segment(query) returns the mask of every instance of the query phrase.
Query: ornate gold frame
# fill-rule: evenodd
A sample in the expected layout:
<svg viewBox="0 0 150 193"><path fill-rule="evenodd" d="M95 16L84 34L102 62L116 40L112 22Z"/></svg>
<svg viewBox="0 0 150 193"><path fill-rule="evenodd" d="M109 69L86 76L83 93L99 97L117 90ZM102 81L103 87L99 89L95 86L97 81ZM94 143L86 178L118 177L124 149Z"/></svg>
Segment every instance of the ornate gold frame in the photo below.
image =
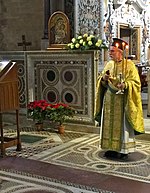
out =
<svg viewBox="0 0 150 193"><path fill-rule="evenodd" d="M69 20L65 13L64 13L60 11L56 11L58 12L54 12L49 19L48 24L48 31L49 43L49 47L52 48L64 48L66 44L70 42L70 29Z"/></svg>

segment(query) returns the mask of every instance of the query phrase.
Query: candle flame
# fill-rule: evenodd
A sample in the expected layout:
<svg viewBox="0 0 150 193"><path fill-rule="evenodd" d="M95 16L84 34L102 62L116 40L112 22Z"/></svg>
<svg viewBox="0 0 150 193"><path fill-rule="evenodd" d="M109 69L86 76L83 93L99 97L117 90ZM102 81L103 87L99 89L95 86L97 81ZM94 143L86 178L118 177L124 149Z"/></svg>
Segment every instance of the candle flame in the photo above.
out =
<svg viewBox="0 0 150 193"><path fill-rule="evenodd" d="M130 46L126 45L126 49L129 49L129 47Z"/></svg>
<svg viewBox="0 0 150 193"><path fill-rule="evenodd" d="M119 44L117 42L116 45L117 49L119 46Z"/></svg>
<svg viewBox="0 0 150 193"><path fill-rule="evenodd" d="M125 46L125 42L122 42L123 48Z"/></svg>

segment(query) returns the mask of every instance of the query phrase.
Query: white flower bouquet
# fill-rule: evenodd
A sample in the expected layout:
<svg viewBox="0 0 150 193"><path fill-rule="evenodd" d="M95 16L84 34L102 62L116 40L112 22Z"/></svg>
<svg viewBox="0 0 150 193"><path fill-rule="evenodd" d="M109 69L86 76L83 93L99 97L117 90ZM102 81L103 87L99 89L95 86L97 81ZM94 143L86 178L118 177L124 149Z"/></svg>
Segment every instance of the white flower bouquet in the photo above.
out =
<svg viewBox="0 0 150 193"><path fill-rule="evenodd" d="M81 50L96 50L107 49L107 47L103 40L102 40L97 37L93 35L83 34L85 35L79 35L75 38L72 38L71 43L68 43L67 45L67 49L74 50L80 49Z"/></svg>

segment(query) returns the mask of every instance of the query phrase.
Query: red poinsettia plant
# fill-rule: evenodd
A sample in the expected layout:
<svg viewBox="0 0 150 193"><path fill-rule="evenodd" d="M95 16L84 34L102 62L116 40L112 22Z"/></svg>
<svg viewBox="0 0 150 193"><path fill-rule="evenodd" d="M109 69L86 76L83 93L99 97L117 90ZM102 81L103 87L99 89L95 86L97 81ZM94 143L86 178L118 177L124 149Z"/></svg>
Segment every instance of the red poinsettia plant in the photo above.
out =
<svg viewBox="0 0 150 193"><path fill-rule="evenodd" d="M50 104L47 108L47 117L50 121L55 122L56 122L60 125L62 125L65 120L69 117L73 117L74 113L75 115L75 110L73 108L66 104L60 103L56 103L58 104Z"/></svg>
<svg viewBox="0 0 150 193"><path fill-rule="evenodd" d="M48 103L46 100L36 100L32 102L31 102L27 105L28 115L28 117L32 118L37 123L43 123L44 120L47 119L53 122L57 122L58 124L62 125L63 122L69 117L73 117L74 113L75 115L75 110L73 108L66 104L61 103L53 104Z"/></svg>
<svg viewBox="0 0 150 193"><path fill-rule="evenodd" d="M49 103L45 100L36 100L32 102L31 102L27 105L28 115L28 117L32 118L32 119L38 123L44 123L42 122L46 119L47 109L48 105L49 107Z"/></svg>

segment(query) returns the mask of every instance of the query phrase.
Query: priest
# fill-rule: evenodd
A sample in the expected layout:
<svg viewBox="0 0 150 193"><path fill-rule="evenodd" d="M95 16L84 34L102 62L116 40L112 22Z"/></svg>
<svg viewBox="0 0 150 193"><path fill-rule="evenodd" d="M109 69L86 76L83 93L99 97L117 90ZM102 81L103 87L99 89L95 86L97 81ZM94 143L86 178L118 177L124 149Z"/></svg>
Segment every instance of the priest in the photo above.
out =
<svg viewBox="0 0 150 193"><path fill-rule="evenodd" d="M108 158L115 158L124 160L128 159L128 154L134 152L136 148L135 139L135 134L139 134L144 133L143 113L142 109L141 92L141 84L138 72L135 65L132 61L127 59L128 55L129 48L128 43L121 39L114 38L111 46L109 52L111 60L106 64L102 72L98 77L96 94L95 107L95 120L98 121L101 129L101 147L105 152L104 156Z"/></svg>

